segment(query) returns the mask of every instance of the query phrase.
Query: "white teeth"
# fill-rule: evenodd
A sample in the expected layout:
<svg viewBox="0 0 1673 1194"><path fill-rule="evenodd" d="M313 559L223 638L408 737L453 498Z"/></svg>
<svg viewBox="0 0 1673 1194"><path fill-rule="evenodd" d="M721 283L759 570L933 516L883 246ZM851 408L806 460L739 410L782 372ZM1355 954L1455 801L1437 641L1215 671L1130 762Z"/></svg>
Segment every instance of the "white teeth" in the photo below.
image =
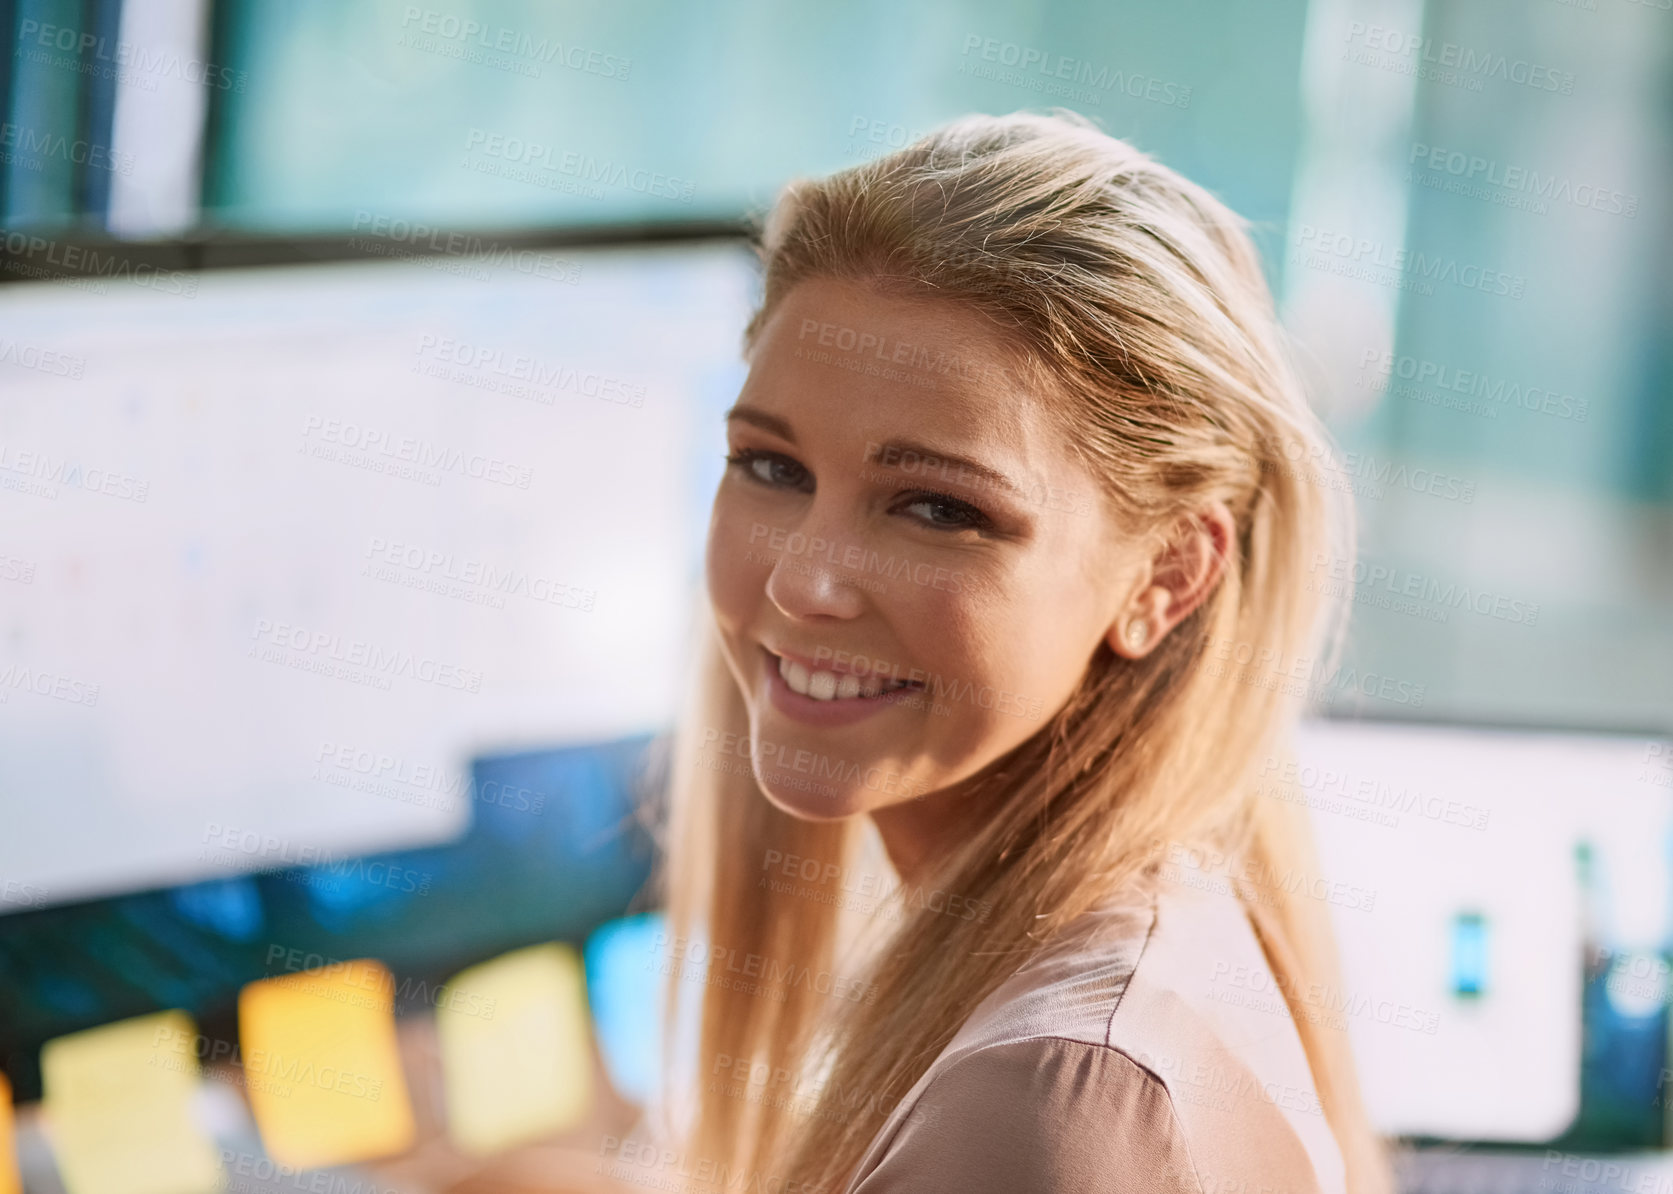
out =
<svg viewBox="0 0 1673 1194"><path fill-rule="evenodd" d="M841 674L820 670L811 671L802 665L781 657L778 660L778 671L793 692L818 700L849 699L877 697L884 689L884 685L872 677L864 679L850 673Z"/></svg>
<svg viewBox="0 0 1673 1194"><path fill-rule="evenodd" d="M803 666L780 657L779 664L780 674L792 690L802 695L808 695L810 672Z"/></svg>

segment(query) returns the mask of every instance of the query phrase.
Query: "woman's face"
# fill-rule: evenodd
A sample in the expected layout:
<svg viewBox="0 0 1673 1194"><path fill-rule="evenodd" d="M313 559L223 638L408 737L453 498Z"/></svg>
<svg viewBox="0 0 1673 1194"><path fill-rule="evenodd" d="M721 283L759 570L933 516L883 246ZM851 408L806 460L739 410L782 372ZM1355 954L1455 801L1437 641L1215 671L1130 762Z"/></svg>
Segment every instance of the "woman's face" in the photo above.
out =
<svg viewBox="0 0 1673 1194"><path fill-rule="evenodd" d="M787 295L758 338L746 383L728 418L730 461L715 500L707 550L707 579L725 656L749 710L748 747L705 739L717 750L749 752L760 787L784 811L815 820L878 812L968 778L1036 733L1070 697L1098 645L1118 622L1148 561L1113 523L1090 475L1019 382L995 327L976 311L947 302L888 297L860 283L819 279L801 283Z"/></svg>

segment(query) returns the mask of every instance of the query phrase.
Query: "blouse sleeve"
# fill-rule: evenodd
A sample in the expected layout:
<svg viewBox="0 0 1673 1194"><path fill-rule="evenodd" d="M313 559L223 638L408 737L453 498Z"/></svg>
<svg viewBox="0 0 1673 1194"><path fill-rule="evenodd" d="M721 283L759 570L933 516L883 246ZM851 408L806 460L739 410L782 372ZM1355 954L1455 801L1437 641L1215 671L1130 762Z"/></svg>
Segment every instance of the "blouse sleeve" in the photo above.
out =
<svg viewBox="0 0 1673 1194"><path fill-rule="evenodd" d="M852 1194L1018 1194L1025 1191L1201 1194L1201 1189L1164 1084L1124 1054L1104 1046L1060 1038L1037 1038L982 1048L952 1063L930 1083L875 1167L852 1187Z"/></svg>

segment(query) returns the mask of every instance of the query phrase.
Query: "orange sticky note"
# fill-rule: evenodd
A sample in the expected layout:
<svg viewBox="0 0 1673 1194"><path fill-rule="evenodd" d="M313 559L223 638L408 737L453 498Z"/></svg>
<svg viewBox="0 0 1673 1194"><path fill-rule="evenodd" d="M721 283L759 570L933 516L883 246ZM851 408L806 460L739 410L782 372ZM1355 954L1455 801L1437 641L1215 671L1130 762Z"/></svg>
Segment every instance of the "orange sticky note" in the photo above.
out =
<svg viewBox="0 0 1673 1194"><path fill-rule="evenodd" d="M574 1127L587 1115L593 1096L593 1061L584 974L579 957L570 946L550 944L522 949L461 972L446 985L438 1002L436 1021L446 1089L449 1135L463 1151L483 1156Z"/></svg>
<svg viewBox="0 0 1673 1194"><path fill-rule="evenodd" d="M22 1194L21 1177L17 1166L12 1090L4 1074L0 1074L0 1194Z"/></svg>
<svg viewBox="0 0 1673 1194"><path fill-rule="evenodd" d="M183 1012L172 1011L130 1019L54 1039L42 1047L43 1119L68 1194L205 1194L218 1188L223 1175L213 1142L197 1122L192 1104L201 1086L195 1022Z"/></svg>
<svg viewBox="0 0 1673 1194"><path fill-rule="evenodd" d="M414 1138L414 1119L400 1064L393 1010L394 983L389 970L373 960L358 960L248 984L239 996L239 1031L246 1089L265 1149L276 1162L298 1168L324 1167L390 1156L410 1148Z"/></svg>

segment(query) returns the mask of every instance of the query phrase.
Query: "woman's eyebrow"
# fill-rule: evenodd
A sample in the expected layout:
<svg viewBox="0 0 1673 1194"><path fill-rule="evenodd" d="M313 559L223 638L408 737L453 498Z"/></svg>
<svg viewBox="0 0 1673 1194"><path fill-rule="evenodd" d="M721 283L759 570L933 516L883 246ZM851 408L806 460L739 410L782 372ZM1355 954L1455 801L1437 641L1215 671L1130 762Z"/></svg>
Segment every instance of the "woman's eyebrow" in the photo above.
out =
<svg viewBox="0 0 1673 1194"><path fill-rule="evenodd" d="M962 475L960 479L976 478L990 486L1018 495L1023 495L1023 489L1003 473L969 458L909 440L892 440L882 443L868 443L865 463L917 473L938 470L944 479L949 472ZM905 463L905 458L912 458L910 466Z"/></svg>
<svg viewBox="0 0 1673 1194"><path fill-rule="evenodd" d="M788 421L778 416L756 408L739 404L735 405L726 412L725 419L728 424L735 421L751 424L778 436L792 444L796 444L796 438Z"/></svg>
<svg viewBox="0 0 1673 1194"><path fill-rule="evenodd" d="M876 466L918 473L935 470L945 479L958 479L970 483L974 481L1021 496L1024 490L1003 473L968 457L929 446L917 441L895 439L882 443L867 443L865 462ZM725 413L725 421L747 423L765 430L796 446L797 441L789 422L780 416L747 405L736 404Z"/></svg>

